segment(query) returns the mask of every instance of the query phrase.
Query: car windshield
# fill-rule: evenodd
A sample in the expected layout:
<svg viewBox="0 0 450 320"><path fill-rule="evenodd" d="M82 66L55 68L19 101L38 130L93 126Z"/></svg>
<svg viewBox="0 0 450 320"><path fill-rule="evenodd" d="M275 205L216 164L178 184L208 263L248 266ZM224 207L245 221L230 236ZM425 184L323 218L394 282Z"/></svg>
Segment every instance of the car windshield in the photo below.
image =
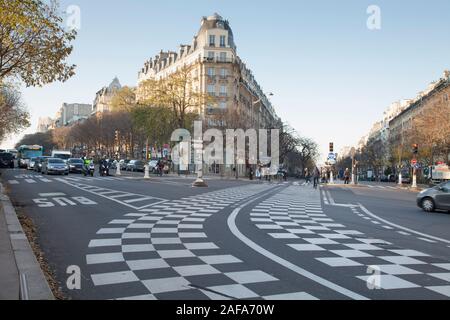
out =
<svg viewBox="0 0 450 320"><path fill-rule="evenodd" d="M76 163L83 164L83 160L81 159L69 159L69 162L74 163Z"/></svg>
<svg viewBox="0 0 450 320"><path fill-rule="evenodd" d="M34 162L38 160L38 158L31 158L31 161Z"/></svg>
<svg viewBox="0 0 450 320"><path fill-rule="evenodd" d="M0 157L1 159L10 160L14 157L13 156L11 153L0 153Z"/></svg>
<svg viewBox="0 0 450 320"><path fill-rule="evenodd" d="M49 158L48 163L55 164L64 164L64 161L60 159L50 159Z"/></svg>

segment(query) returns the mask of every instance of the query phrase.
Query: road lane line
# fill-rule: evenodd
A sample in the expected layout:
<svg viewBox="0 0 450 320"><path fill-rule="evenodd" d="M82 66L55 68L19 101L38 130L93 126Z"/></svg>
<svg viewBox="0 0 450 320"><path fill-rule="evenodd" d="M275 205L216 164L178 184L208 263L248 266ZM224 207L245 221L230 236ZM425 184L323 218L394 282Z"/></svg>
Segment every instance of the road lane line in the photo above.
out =
<svg viewBox="0 0 450 320"><path fill-rule="evenodd" d="M360 300L367 300L369 299L359 294L342 287L334 283L312 273L280 257L260 246L248 238L243 234L239 230L236 225L236 218L240 211L245 205L237 208L232 212L227 221L230 230L239 240L258 253L262 254L267 258L285 267L298 274L324 286L330 289L353 299Z"/></svg>
<svg viewBox="0 0 450 320"><path fill-rule="evenodd" d="M63 193L39 193L39 196L42 197L55 197L64 196L67 194Z"/></svg>
<svg viewBox="0 0 450 320"><path fill-rule="evenodd" d="M124 202L129 204L132 203L143 201L150 200L153 198L151 197L143 197L135 199L124 200Z"/></svg>
<svg viewBox="0 0 450 320"><path fill-rule="evenodd" d="M397 224L391 222L380 217L376 215L371 212L360 203L358 203L362 211L363 211L368 215L384 223L396 228L401 229L410 233L413 233L420 236L439 241L449 244L450 244L450 240L448 240L434 236L420 232L414 230Z"/></svg>

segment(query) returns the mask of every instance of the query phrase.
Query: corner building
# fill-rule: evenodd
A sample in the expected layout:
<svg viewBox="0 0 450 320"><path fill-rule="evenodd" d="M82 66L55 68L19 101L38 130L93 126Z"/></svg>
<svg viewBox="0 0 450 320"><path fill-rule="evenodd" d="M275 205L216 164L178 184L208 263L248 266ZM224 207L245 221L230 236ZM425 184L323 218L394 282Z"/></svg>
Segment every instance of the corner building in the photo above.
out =
<svg viewBox="0 0 450 320"><path fill-rule="evenodd" d="M229 22L216 13L209 17L202 17L200 29L190 45L180 45L178 52L170 51L162 51L153 58L145 62L138 76L138 84L137 97L138 101L145 98L143 91L139 90L143 81L150 79L162 79L184 66L192 66L193 90L215 97L216 103L202 106L196 111L205 119L213 119L215 115L219 114L226 110L236 111L245 128L281 128L281 123L271 103L254 77L251 71L237 55L237 49Z"/></svg>

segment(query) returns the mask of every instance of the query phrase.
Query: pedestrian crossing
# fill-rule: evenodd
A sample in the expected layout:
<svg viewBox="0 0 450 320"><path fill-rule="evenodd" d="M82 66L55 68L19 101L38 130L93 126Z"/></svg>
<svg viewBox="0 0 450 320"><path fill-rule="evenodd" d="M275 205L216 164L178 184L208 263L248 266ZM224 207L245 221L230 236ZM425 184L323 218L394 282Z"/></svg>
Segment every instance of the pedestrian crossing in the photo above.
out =
<svg viewBox="0 0 450 320"><path fill-rule="evenodd" d="M87 182L100 181L118 181L123 180L123 178L113 177L87 177L81 176L75 177L75 176L51 177L45 177L41 175L20 175L14 177L14 179L7 180L7 183L11 185L28 184L47 183L62 182L60 181L67 182L81 182L83 183Z"/></svg>
<svg viewBox="0 0 450 320"><path fill-rule="evenodd" d="M86 256L87 269L95 286L99 288L105 288L105 299L147 299L155 300L198 299L202 300L217 299L317 299L314 296L290 284L282 283L277 277L258 268L250 267L240 259L209 239L203 227L213 215L221 214L222 210L259 193L270 190L273 186L259 184L255 185L230 188L165 202L139 211L128 213L121 218L112 220L105 226L97 231L96 237L90 241L88 254ZM128 296L121 295L116 289L124 285L132 289L133 294Z"/></svg>
<svg viewBox="0 0 450 320"><path fill-rule="evenodd" d="M353 279L362 282L354 284L360 287L361 293L368 297L375 297L380 292L389 292L390 298L395 299L395 294L399 294L399 290L408 290L419 297L432 297L437 299L450 298L450 261L410 248L401 248L390 242L380 239L373 238L359 230L349 229L342 223L338 223L323 211L320 198L320 193L309 189L289 187L281 192L257 205L250 214L250 220L255 227L277 241L283 242L286 247L298 253L298 263L307 262L309 268L323 271L325 266L333 270L326 270L323 276L336 275L335 279L336 283L344 287ZM394 228L377 223L380 227L397 232ZM363 217L356 208L349 208L357 215ZM371 290L371 286L376 288L381 290Z"/></svg>

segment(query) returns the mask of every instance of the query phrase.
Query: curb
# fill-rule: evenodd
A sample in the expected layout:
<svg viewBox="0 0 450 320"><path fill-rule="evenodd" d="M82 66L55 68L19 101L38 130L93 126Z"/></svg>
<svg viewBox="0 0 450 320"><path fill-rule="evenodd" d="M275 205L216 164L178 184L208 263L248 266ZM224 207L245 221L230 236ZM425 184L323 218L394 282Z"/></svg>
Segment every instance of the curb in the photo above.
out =
<svg viewBox="0 0 450 320"><path fill-rule="evenodd" d="M2 207L5 217L12 249L21 281L20 285L22 289L21 296L26 297L30 300L53 300L55 299L31 247L19 221L14 208L9 198L4 192L4 188L2 183L0 183L0 206Z"/></svg>
<svg viewBox="0 0 450 320"><path fill-rule="evenodd" d="M366 187L369 185L359 184L354 185L350 184L346 184L348 185L342 184L333 184L327 183L326 186L341 187L346 187L357 188ZM410 187L402 186L403 187L398 187L400 191L401 190L414 192L418 192L423 190L427 188L421 187L414 188Z"/></svg>

